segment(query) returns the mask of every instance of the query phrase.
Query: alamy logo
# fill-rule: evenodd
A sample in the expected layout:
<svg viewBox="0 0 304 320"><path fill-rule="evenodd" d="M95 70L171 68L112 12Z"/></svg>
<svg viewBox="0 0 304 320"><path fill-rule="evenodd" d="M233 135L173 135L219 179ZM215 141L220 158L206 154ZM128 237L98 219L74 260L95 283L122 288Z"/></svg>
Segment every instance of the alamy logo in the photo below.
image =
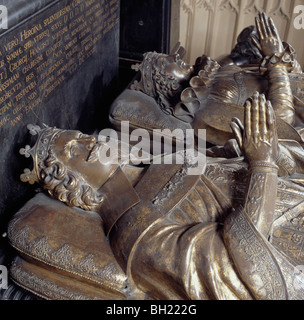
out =
<svg viewBox="0 0 304 320"><path fill-rule="evenodd" d="M186 133L181 129L176 129L172 131L169 129L154 129L152 135L147 130L139 128L134 130L130 133L129 121L122 121L119 137L117 132L112 129L105 129L101 131L98 136L98 144L89 157L89 161L93 161L98 157L101 163L105 165L111 164L128 163L135 165L146 164L188 164L187 175L200 175L205 171L206 165L206 130L199 129L195 135L194 129L186 129Z"/></svg>
<svg viewBox="0 0 304 320"><path fill-rule="evenodd" d="M297 290L304 289L304 265L300 265L294 268L294 288Z"/></svg>
<svg viewBox="0 0 304 320"><path fill-rule="evenodd" d="M8 272L6 267L2 265L0 265L0 289L4 289L4 290L8 289Z"/></svg>
<svg viewBox="0 0 304 320"><path fill-rule="evenodd" d="M299 14L294 20L294 25L295 29L300 30L300 29L304 29L304 5L299 5L294 8L294 14Z"/></svg>
<svg viewBox="0 0 304 320"><path fill-rule="evenodd" d="M0 29L8 29L8 11L6 6L2 5L0 5Z"/></svg>

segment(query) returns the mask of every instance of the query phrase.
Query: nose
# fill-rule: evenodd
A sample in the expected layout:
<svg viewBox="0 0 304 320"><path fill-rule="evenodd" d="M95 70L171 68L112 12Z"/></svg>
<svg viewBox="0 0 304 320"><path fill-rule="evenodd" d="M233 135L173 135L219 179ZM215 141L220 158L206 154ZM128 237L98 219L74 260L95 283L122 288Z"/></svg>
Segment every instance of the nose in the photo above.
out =
<svg viewBox="0 0 304 320"><path fill-rule="evenodd" d="M96 143L96 138L94 136L84 135L82 136L77 140L81 143L85 143L88 150L91 150Z"/></svg>
<svg viewBox="0 0 304 320"><path fill-rule="evenodd" d="M175 63L176 62L180 60L180 56L177 52L174 56Z"/></svg>

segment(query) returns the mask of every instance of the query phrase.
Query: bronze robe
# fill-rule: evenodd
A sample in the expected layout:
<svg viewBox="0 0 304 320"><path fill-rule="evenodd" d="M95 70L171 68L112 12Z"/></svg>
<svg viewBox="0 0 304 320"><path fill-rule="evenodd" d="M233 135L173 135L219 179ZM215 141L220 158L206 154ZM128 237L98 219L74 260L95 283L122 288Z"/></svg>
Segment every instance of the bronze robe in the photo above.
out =
<svg viewBox="0 0 304 320"><path fill-rule="evenodd" d="M266 239L255 228L244 210L237 209L244 199L248 177L247 165L241 159L228 161L209 163L203 176L197 177L189 189L189 181L194 178L181 175L180 170L171 177L173 184L167 183L162 190L153 189L153 182L162 184L161 174L156 175L163 166L152 166L135 189L141 198L148 198L127 211L117 222L110 235L111 243L114 254L125 270L129 279L133 285L155 299L197 299L201 300L218 299L224 300L237 299L304 299L304 288L294 288L294 266L284 254L280 252ZM281 217L285 212L301 203L304 198L304 187L286 178L279 178L276 207L276 218ZM171 199L177 200L173 206L168 208ZM152 182L151 191L144 186ZM158 206L153 207L155 201Z"/></svg>

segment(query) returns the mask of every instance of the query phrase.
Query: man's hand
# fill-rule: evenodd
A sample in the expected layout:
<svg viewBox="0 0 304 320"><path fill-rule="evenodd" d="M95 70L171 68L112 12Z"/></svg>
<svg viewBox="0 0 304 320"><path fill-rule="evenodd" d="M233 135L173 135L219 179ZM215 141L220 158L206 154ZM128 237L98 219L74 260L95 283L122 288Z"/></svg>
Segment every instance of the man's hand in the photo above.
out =
<svg viewBox="0 0 304 320"><path fill-rule="evenodd" d="M259 95L259 93L255 93L252 98L247 100L245 106L245 115L244 128L239 119L233 119L231 125L233 131L240 147L244 155L247 159L250 165L252 166L256 163L267 163L275 166L276 159L278 155L278 141L275 120L275 114L270 102L266 100L264 95Z"/></svg>
<svg viewBox="0 0 304 320"><path fill-rule="evenodd" d="M272 56L276 53L283 53L284 47L279 35L278 31L272 19L267 17L265 13L260 13L258 17L256 17L256 25L260 40L260 43L253 37L251 37L253 41L260 51L264 57L268 56Z"/></svg>

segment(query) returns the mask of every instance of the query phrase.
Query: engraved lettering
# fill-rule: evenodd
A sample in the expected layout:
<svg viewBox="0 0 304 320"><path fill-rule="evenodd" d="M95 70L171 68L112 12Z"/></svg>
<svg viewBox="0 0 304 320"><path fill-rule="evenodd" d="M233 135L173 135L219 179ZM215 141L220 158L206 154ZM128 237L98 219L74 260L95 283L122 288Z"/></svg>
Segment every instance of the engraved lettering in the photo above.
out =
<svg viewBox="0 0 304 320"><path fill-rule="evenodd" d="M34 26L30 29L28 30L23 30L20 34L21 41L27 40L30 37L34 35L38 32L42 30L42 26L43 25L39 24Z"/></svg>
<svg viewBox="0 0 304 320"><path fill-rule="evenodd" d="M15 94L22 86L22 84L20 83L18 83L10 89L5 91L3 96L0 97L0 104L4 103L5 102Z"/></svg>
<svg viewBox="0 0 304 320"><path fill-rule="evenodd" d="M15 70L16 70L20 68L22 66L28 63L28 55L26 55L24 56L15 62L10 64L9 69L12 74Z"/></svg>
<svg viewBox="0 0 304 320"><path fill-rule="evenodd" d="M15 59L21 55L22 53L23 55L23 51L22 48L20 48L18 49L11 54L6 55L6 58L8 62L9 62L14 59Z"/></svg>
<svg viewBox="0 0 304 320"><path fill-rule="evenodd" d="M62 76L55 81L50 87L46 89L44 93L44 97L46 97L53 91L63 82L64 82L65 78L63 74Z"/></svg>
<svg viewBox="0 0 304 320"><path fill-rule="evenodd" d="M14 74L4 82L1 84L0 89L0 93L2 92L12 85L17 81L15 80L18 80L20 76L20 73L18 72Z"/></svg>
<svg viewBox="0 0 304 320"><path fill-rule="evenodd" d="M45 79L47 77L51 74L60 66L64 63L64 59L62 59L58 61L45 72L40 76L41 80Z"/></svg>
<svg viewBox="0 0 304 320"><path fill-rule="evenodd" d="M38 82L34 81L32 82L27 86L19 93L17 94L15 98L17 102L21 99L32 90L36 87L37 83Z"/></svg>
<svg viewBox="0 0 304 320"><path fill-rule="evenodd" d="M25 74L35 67L37 65L42 61L43 61L43 56L42 54L33 60L22 69L22 72Z"/></svg>
<svg viewBox="0 0 304 320"><path fill-rule="evenodd" d="M12 102L8 102L7 104L0 108L0 116L1 116L8 110L12 107Z"/></svg>
<svg viewBox="0 0 304 320"><path fill-rule="evenodd" d="M43 23L45 27L49 25L60 18L65 15L71 11L71 7L69 5L67 6L54 14L48 18L43 21Z"/></svg>
<svg viewBox="0 0 304 320"><path fill-rule="evenodd" d="M25 102L23 100L23 102L17 105L13 110L13 115L15 115L19 113L25 106Z"/></svg>
<svg viewBox="0 0 304 320"><path fill-rule="evenodd" d="M14 39L9 42L10 43L4 44L4 47L6 51L10 51L19 44L19 40L18 38L14 38Z"/></svg>
<svg viewBox="0 0 304 320"><path fill-rule="evenodd" d="M20 121L24 122L26 115L43 104L43 100L47 98L58 89L66 79L74 74L82 64L98 51L98 43L109 30L118 22L117 15L119 9L118 0L74 0L60 10L52 10L51 14L38 23L28 23L21 27L14 36L6 38L3 44L4 56L0 51L0 128L4 126L16 127ZM0 24L1 22L1 10L0 12Z"/></svg>
<svg viewBox="0 0 304 320"><path fill-rule="evenodd" d="M10 126L13 127L23 118L23 113L20 113L19 115L14 118L14 119L10 121Z"/></svg>
<svg viewBox="0 0 304 320"><path fill-rule="evenodd" d="M42 103L42 101L41 97L37 97L39 98L36 100L31 104L27 106L26 105L25 112L27 114L35 108L40 104Z"/></svg>
<svg viewBox="0 0 304 320"><path fill-rule="evenodd" d="M10 118L10 115L9 114L5 116L5 117L0 120L0 128L4 126L5 123L9 122Z"/></svg>
<svg viewBox="0 0 304 320"><path fill-rule="evenodd" d="M50 37L50 31L48 30L46 30L44 31L38 35L34 37L34 41L35 43L39 42L45 38L46 37Z"/></svg>

